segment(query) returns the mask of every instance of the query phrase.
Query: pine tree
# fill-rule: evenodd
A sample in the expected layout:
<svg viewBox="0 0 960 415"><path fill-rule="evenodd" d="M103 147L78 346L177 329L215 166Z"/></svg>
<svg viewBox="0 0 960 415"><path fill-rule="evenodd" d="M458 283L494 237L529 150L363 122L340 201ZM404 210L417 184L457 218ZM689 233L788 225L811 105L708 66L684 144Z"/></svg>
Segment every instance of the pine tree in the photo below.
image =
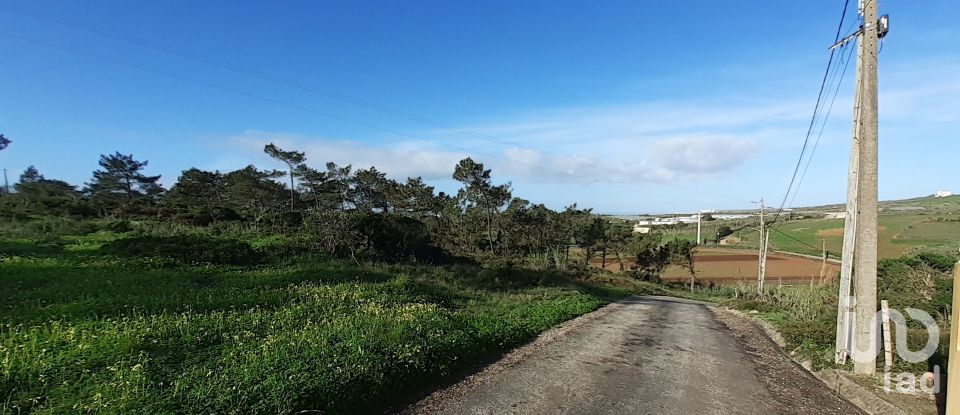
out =
<svg viewBox="0 0 960 415"><path fill-rule="evenodd" d="M148 165L148 161L136 161L132 155L124 155L117 152L112 155L101 155L99 163L102 169L93 172L93 181L87 184L86 192L90 195L92 199L103 207L109 208L118 205L127 204L137 199L155 200L165 190L157 183L161 176L146 176L141 171Z"/></svg>
<svg viewBox="0 0 960 415"><path fill-rule="evenodd" d="M294 177L298 166L305 162L306 158L304 152L290 151L285 151L281 149L274 144L270 143L264 147L264 152L271 157L277 160L284 162L288 167L288 173L290 180L290 209L292 212L295 208L295 192L296 186Z"/></svg>

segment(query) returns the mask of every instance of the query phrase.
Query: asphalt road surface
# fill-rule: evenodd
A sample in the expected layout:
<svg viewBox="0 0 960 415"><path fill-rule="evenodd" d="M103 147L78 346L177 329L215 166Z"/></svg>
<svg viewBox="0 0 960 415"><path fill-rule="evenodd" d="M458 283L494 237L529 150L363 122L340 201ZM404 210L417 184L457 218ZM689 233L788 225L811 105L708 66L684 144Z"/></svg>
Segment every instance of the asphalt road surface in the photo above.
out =
<svg viewBox="0 0 960 415"><path fill-rule="evenodd" d="M409 409L408 413L427 414L862 414L857 408L835 396L823 384L794 364L749 320L696 302L660 297L633 297L589 314L558 328L458 384L435 393Z"/></svg>

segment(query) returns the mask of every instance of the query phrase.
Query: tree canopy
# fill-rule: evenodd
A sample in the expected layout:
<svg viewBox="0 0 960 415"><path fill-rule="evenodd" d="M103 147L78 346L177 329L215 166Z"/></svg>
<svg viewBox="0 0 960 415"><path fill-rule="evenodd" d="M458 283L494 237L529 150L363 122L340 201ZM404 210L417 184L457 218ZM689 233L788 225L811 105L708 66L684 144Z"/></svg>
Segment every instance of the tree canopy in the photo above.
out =
<svg viewBox="0 0 960 415"><path fill-rule="evenodd" d="M692 266L692 246L676 242L663 243L659 234L635 235L631 223L601 217L574 204L558 211L513 195L511 183L496 181L491 169L468 157L453 166L451 177L461 185L454 195L438 191L419 177L396 180L374 166L356 169L330 162L318 169L307 165L305 152L284 150L272 143L265 145L264 152L287 166L285 170L262 169L253 165L226 172L190 168L183 171L167 192L159 183L160 175L148 175L148 162L120 152L100 156L99 167L81 192L64 181L47 179L32 165L23 172L12 196L0 198L0 214L17 219L46 215L117 218L147 218L221 229L242 229L300 235L306 247L339 255L393 261L416 261L439 262L464 260L484 262L535 264L542 267L589 266L597 251L614 253L621 271L631 270L643 279L657 275L669 262ZM578 260L571 262L571 247L579 252Z"/></svg>

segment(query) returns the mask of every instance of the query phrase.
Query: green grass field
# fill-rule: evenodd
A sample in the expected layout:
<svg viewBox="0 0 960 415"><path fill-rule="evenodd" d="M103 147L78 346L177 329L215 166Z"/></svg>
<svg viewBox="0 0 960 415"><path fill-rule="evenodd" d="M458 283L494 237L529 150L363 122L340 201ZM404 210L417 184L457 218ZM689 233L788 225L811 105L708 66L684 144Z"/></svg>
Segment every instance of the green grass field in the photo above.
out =
<svg viewBox="0 0 960 415"><path fill-rule="evenodd" d="M945 253L954 253L960 245L960 222L942 222L928 215L883 215L879 217L878 248L880 258L893 258L923 251L929 251ZM844 221L840 219L810 219L785 222L777 228L788 235L775 232L771 233L771 249L816 255L820 254L820 249L814 249L807 245L819 248L824 240L828 251L838 256L842 250L842 241ZM744 232L740 244L756 246L758 233Z"/></svg>
<svg viewBox="0 0 960 415"><path fill-rule="evenodd" d="M360 268L329 259L308 256L256 266L187 265L144 259L127 259L101 254L99 246L113 237L103 233L44 242L6 238L0 245L0 391L0 414L125 413L291 413L310 408L332 413L379 412L412 399L431 386L443 383L560 322L595 309L623 292L595 288L549 272L481 270L473 267L388 266Z"/></svg>

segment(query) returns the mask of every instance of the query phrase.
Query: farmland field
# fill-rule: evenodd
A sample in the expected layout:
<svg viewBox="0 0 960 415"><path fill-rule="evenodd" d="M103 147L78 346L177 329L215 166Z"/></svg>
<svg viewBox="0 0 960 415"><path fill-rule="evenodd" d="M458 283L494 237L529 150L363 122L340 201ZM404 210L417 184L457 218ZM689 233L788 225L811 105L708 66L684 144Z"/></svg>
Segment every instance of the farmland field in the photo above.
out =
<svg viewBox="0 0 960 415"><path fill-rule="evenodd" d="M878 251L880 258L895 258L920 252L937 252L947 254L955 253L960 247L960 195L942 198L930 197L880 202L880 210L878 236ZM772 250L800 253L819 256L823 242L834 258L839 258L842 248L844 219L806 219L781 219L776 228L783 233L772 232L770 236ZM728 226L736 231L724 242L731 247L754 249L759 247L756 216L748 220L727 221L719 220L702 222L702 237L709 242L714 241L717 230L722 226ZM696 241L696 224L686 224L672 227L664 227L661 231L666 239L678 238L692 241ZM803 209L813 215L822 215L826 212L838 212L844 209L843 204Z"/></svg>
<svg viewBox="0 0 960 415"><path fill-rule="evenodd" d="M704 284L733 284L741 282L751 284L756 282L758 273L758 261L756 252L743 250L719 249L700 249L695 254L695 269L698 282ZM780 283L789 284L808 283L812 281L819 281L822 264L819 260L792 255L769 253L766 278L767 283ZM668 282L689 282L690 275L688 271L677 266L670 266L662 273L661 280ZM828 262L824 274L826 283L838 275L839 267L836 263ZM610 271L618 271L619 265L615 259L607 258L606 269ZM602 264L598 257L591 260L591 265L598 267ZM626 262L627 267L633 264L633 260Z"/></svg>
<svg viewBox="0 0 960 415"><path fill-rule="evenodd" d="M919 252L926 251L945 253L954 253L960 246L960 221L942 220L938 217L911 214L909 215L883 215L879 217L878 242L878 251L880 258L894 258ZM839 258L842 248L844 219L801 219L781 222L776 228L783 233L773 231L770 235L771 250L792 252L819 256L823 242L833 258ZM751 249L758 248L758 232L752 227L735 232L726 242L729 247ZM695 241L696 225L688 225L679 229L664 230L666 238L677 238ZM704 226L703 235L710 235L720 224L712 223Z"/></svg>
<svg viewBox="0 0 960 415"><path fill-rule="evenodd" d="M695 255L695 269L698 283L707 284L728 284L741 282L752 284L756 282L758 274L758 256L756 252L725 250L700 250ZM788 284L808 283L812 281L819 282L822 265L822 261L797 256L769 253L767 259L766 283L771 284L783 283ZM689 282L690 275L688 271L672 265L660 277L666 282ZM830 281L838 275L840 266L829 261L824 271L824 282Z"/></svg>
<svg viewBox="0 0 960 415"><path fill-rule="evenodd" d="M960 243L960 222L943 222L926 215L887 215L879 217L878 242L878 251L880 258L894 258L921 251L935 251L954 252ZM785 222L778 228L790 237L776 232L771 233L771 249L817 255L820 249L814 249L807 245L819 248L824 240L828 250L837 258L842 250L842 242L844 221L840 219L816 219ZM741 243L756 244L756 234L746 233Z"/></svg>

